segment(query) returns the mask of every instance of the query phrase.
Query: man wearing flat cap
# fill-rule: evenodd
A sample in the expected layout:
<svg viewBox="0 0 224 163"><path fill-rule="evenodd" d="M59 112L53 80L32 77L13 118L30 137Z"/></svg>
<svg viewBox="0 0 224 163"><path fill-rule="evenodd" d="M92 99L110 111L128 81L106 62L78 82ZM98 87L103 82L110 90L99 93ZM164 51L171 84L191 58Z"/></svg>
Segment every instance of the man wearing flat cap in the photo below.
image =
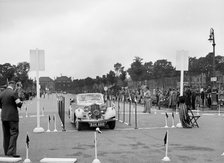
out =
<svg viewBox="0 0 224 163"><path fill-rule="evenodd" d="M0 94L0 108L2 109L1 114L2 125L3 133L3 142L4 152L6 156L13 157L20 157L20 156L16 154L16 150L17 140L19 133L19 115L17 107L21 108L22 104L22 103L18 97L18 94L14 91L16 83L14 81L10 81L7 88Z"/></svg>

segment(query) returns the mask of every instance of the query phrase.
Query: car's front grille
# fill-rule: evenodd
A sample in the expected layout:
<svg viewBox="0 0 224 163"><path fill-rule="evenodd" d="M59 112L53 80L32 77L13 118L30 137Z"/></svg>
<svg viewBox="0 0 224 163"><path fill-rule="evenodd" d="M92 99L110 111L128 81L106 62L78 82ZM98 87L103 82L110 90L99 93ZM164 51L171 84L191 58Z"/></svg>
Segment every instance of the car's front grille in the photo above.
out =
<svg viewBox="0 0 224 163"><path fill-rule="evenodd" d="M90 109L91 107L91 118L95 119L99 119L101 116L101 114L100 105L95 104L91 105Z"/></svg>

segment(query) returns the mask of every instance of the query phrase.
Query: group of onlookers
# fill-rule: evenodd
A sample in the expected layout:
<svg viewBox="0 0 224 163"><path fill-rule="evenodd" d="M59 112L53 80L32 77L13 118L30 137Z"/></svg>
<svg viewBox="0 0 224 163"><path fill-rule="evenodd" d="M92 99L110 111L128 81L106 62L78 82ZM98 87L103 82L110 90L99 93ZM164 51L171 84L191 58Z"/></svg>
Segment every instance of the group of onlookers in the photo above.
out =
<svg viewBox="0 0 224 163"><path fill-rule="evenodd" d="M158 88L152 90L148 89L150 88L146 86L138 89L134 89L124 88L116 92L110 93L107 92L106 98L108 99L115 100L124 101L129 102L127 101L137 102L138 104L142 104L146 107L144 111L145 112L152 112L147 108L151 108L153 104L154 105L158 107L159 110L162 107L171 108L174 110L179 106L180 100L179 102L180 93L179 89L174 88L170 88L167 90L165 90ZM213 90L212 90L210 85L206 88L192 88L188 86L184 87L184 95L186 95L187 93L188 98L186 102L193 110L197 109L197 107L208 107L210 108L214 99L212 99L212 92L216 91L217 94L216 101L220 100L223 104L224 102L224 90L222 86L219 90ZM223 99L223 101L221 100L219 99Z"/></svg>

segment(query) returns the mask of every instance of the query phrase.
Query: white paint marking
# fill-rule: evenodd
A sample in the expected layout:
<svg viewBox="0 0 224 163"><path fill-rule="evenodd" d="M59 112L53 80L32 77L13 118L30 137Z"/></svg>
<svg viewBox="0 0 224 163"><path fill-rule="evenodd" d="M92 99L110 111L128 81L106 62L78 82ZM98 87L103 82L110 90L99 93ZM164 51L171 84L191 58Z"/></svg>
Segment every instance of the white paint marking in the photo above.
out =
<svg viewBox="0 0 224 163"><path fill-rule="evenodd" d="M17 158L11 157L0 157L0 162L18 162L22 160L22 158L21 157Z"/></svg>
<svg viewBox="0 0 224 163"><path fill-rule="evenodd" d="M44 158L40 160L40 162L45 163L76 163L77 161L77 159L75 158Z"/></svg>

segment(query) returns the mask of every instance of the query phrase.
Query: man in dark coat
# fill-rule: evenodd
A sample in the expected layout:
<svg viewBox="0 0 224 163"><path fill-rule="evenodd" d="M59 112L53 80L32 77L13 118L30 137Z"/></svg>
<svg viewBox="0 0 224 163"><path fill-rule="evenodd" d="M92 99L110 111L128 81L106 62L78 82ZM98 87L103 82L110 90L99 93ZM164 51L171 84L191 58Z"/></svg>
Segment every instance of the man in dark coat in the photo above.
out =
<svg viewBox="0 0 224 163"><path fill-rule="evenodd" d="M15 87L15 83L14 81L10 81L8 86L0 95L0 108L2 109L1 114L2 125L3 133L3 142L4 152L6 156L15 157L21 157L18 155L16 155L16 150L17 140L19 133L19 116L17 107L20 107L21 109L22 103L18 97L18 94L14 91Z"/></svg>
<svg viewBox="0 0 224 163"><path fill-rule="evenodd" d="M192 95L189 85L188 87L187 85L186 90L184 93L185 100L185 104L187 107L187 109L191 109L192 103Z"/></svg>

